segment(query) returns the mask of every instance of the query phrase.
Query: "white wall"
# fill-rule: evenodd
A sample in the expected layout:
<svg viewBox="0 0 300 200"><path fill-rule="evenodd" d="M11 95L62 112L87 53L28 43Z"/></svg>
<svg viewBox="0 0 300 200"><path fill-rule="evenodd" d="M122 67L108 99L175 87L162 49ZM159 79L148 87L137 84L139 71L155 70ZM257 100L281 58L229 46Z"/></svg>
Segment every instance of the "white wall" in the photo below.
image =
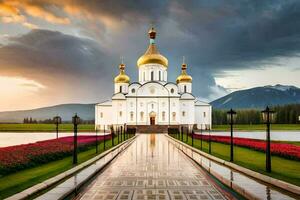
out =
<svg viewBox="0 0 300 200"><path fill-rule="evenodd" d="M128 85L130 84L126 83L115 83L114 88L114 93L120 93L120 85L122 88L122 93L127 94L128 92Z"/></svg>
<svg viewBox="0 0 300 200"><path fill-rule="evenodd" d="M195 109L195 104L193 99L190 100L180 99L180 123L183 124L194 124L195 120L195 113L194 115ZM184 111L184 115L183 117L183 113Z"/></svg>
<svg viewBox="0 0 300 200"><path fill-rule="evenodd" d="M139 68L139 81L142 85L143 84L146 82L151 81L151 73L153 70L154 74L154 81L165 82L163 83L167 82L167 67L164 66L159 64L144 64L146 65L141 65ZM161 79L159 79L159 71L161 74Z"/></svg>
<svg viewBox="0 0 300 200"><path fill-rule="evenodd" d="M192 93L192 83L180 83L178 84L179 92L180 93L184 93L184 86L186 86L186 93Z"/></svg>
<svg viewBox="0 0 300 200"><path fill-rule="evenodd" d="M197 128L200 129L202 125L202 129L206 128L205 127L205 125L209 125L211 128L212 120L212 107L209 105L201 105L199 106L195 106L195 123L197 124Z"/></svg>
<svg viewBox="0 0 300 200"><path fill-rule="evenodd" d="M108 129L108 126L112 124L112 106L105 105L101 106L102 105L96 105L95 108L95 123L97 128L101 130L103 130L103 126L105 125L105 129ZM101 118L101 114L102 112L102 116Z"/></svg>

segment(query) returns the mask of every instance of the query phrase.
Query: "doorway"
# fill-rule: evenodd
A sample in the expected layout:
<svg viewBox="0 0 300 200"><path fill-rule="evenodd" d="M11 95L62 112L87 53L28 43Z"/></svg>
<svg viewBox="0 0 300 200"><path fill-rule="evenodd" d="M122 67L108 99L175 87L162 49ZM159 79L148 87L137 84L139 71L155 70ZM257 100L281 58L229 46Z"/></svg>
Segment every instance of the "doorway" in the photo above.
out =
<svg viewBox="0 0 300 200"><path fill-rule="evenodd" d="M155 123L156 113L152 111L149 115L150 119L150 125L155 125Z"/></svg>
<svg viewBox="0 0 300 200"><path fill-rule="evenodd" d="M150 117L150 125L155 125L155 117L151 116L153 117Z"/></svg>

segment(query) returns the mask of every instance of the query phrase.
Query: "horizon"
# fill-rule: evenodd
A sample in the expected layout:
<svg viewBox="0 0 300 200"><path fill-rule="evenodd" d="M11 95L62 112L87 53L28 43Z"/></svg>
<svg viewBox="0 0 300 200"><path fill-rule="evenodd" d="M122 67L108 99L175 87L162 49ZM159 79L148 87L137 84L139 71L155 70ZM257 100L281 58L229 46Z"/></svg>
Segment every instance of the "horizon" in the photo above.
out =
<svg viewBox="0 0 300 200"><path fill-rule="evenodd" d="M0 20L1 24L0 37L0 88L1 92L0 105L0 111L28 110L76 102L83 104L91 102L99 102L109 98L113 90L113 78L118 74L119 56L125 56L126 72L134 83L137 79L137 72L136 61L146 50L148 41L147 34L149 27L153 24L157 31L157 44L159 51L169 60L168 75L168 81L175 82L176 78L180 73L181 57L185 56L188 68L188 73L193 76L193 93L201 100L210 102L235 91L270 85L291 85L300 88L300 34L300 1L269 1L265 3L247 2L240 4L236 1L232 3L203 1L180 2L174 1L132 2L116 1L112 3L102 2L89 2L69 1L61 2L46 0L42 2L34 1L17 1L5 0L0 3Z"/></svg>
<svg viewBox="0 0 300 200"><path fill-rule="evenodd" d="M55 104L50 104L45 106L39 107L35 107L27 109L13 110L1 110L0 113L3 112L14 112L23 111L34 110L38 109L49 108L64 105L72 105L70 104L79 105L77 104L83 105L94 104L101 103L99 102L93 102L95 103L90 102L86 103L76 102L65 102L67 103ZM262 87L269 87L282 86L291 87L295 87L299 89L298 87L291 85L285 85L277 84L275 85L268 85L260 86L249 88L242 89L233 91L223 96L217 98L211 101L207 102L200 99L199 100L207 103L211 103L212 102L220 99L227 96L228 95L238 91L247 90ZM102 102L104 102L109 100L109 97L106 98L108 99L101 101ZM196 97L197 99L199 98L197 97Z"/></svg>

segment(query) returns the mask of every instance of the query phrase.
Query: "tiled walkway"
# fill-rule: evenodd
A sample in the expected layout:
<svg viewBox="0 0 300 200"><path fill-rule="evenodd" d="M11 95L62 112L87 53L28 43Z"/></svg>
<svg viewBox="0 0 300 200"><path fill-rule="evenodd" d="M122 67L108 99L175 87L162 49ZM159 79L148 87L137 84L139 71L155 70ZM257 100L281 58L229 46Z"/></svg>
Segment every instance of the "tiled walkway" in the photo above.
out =
<svg viewBox="0 0 300 200"><path fill-rule="evenodd" d="M226 193L216 186L212 180L199 167L195 165L185 156L181 153L170 143L164 135L152 134L150 135L142 135L138 136L135 142L106 169L103 173L99 175L83 193L81 199L91 200L92 199L106 200L115 199L192 199L228 199L231 195Z"/></svg>

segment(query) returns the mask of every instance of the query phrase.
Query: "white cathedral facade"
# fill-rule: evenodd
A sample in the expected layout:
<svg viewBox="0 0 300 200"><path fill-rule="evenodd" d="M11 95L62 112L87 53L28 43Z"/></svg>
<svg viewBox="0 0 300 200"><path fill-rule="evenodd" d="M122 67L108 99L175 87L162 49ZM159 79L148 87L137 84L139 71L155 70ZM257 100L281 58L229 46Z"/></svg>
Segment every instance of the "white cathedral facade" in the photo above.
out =
<svg viewBox="0 0 300 200"><path fill-rule="evenodd" d="M95 124L98 129L108 129L110 125L126 125L130 126L161 125L165 127L183 125L187 125L199 128L210 128L212 121L212 109L211 105L200 101L195 98L192 93L192 77L187 72L187 66L184 62L182 65L182 72L177 78L176 83L168 82L168 60L164 56L160 54L155 43L156 32L153 27L149 31L150 45L144 54L137 60L139 82L130 82L130 78L125 74L125 64L121 63L119 67L120 73L114 80L114 92L112 99L95 105Z"/></svg>

